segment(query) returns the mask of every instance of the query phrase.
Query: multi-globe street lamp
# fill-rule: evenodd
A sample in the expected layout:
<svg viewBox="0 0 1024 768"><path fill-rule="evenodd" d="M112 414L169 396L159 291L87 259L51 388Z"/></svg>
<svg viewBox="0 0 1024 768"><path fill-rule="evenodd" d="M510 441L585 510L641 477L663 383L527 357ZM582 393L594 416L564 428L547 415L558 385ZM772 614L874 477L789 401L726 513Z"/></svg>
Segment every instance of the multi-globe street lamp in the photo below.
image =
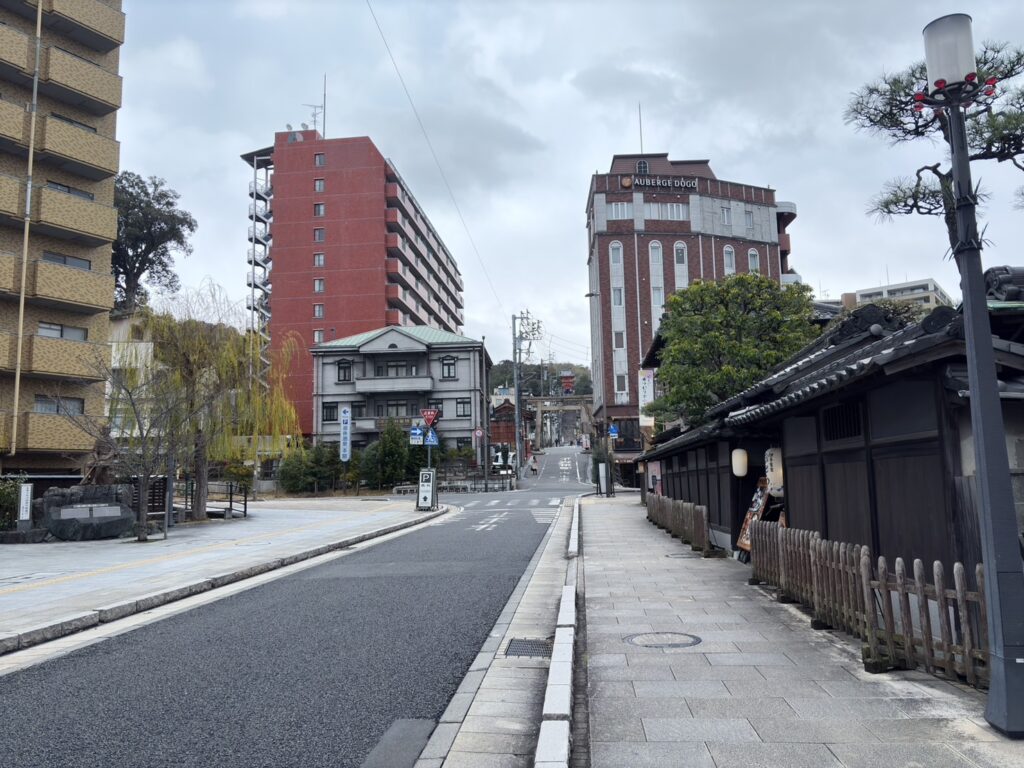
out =
<svg viewBox="0 0 1024 768"><path fill-rule="evenodd" d="M923 29L928 83L923 91L915 95L915 110L927 107L946 113L951 153L958 244L952 249L961 275L972 431L975 454L979 528L983 559L989 643L990 685L985 714L987 722L1009 735L1024 736L1024 574L1014 502L980 252L981 245L976 218L976 197L971 179L964 109L994 97L996 82L993 77L983 81L976 68L970 15L954 14L938 18Z"/></svg>

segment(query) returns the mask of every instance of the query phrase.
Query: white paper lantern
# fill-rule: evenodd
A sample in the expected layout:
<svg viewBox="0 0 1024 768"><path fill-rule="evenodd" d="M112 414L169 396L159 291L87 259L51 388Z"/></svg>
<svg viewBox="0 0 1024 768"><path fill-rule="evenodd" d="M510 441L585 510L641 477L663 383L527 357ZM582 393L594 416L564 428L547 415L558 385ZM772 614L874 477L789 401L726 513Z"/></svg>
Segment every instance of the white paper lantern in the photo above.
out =
<svg viewBox="0 0 1024 768"><path fill-rule="evenodd" d="M731 463L734 476L739 477L745 477L748 472L748 455L746 449L734 449L731 453Z"/></svg>

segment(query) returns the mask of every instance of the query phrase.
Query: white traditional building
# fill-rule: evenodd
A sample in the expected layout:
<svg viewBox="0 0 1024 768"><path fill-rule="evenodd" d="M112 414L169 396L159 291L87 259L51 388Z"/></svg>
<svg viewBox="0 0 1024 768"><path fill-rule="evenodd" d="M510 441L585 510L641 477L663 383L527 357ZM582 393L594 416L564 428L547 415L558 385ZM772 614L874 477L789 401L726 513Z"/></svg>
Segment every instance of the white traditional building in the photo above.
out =
<svg viewBox="0 0 1024 768"><path fill-rule="evenodd" d="M425 326L392 326L319 344L311 349L314 361L314 421L316 442L338 442L340 430L339 413L344 405L352 408L352 443L354 448L363 447L376 439L390 419L406 430L415 425L422 425L421 410L433 407L442 413L436 425L438 435L445 445L453 448L474 447L479 461L483 450L483 437L475 434L487 430L486 381L492 364L482 342L453 333Z"/></svg>

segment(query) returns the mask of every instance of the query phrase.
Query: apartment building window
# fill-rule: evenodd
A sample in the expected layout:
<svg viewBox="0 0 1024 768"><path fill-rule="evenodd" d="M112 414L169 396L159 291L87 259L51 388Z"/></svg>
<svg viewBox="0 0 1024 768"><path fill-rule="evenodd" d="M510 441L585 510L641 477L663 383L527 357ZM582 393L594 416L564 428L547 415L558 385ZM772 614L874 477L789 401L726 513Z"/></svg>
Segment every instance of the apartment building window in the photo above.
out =
<svg viewBox="0 0 1024 768"><path fill-rule="evenodd" d="M639 175L649 175L649 166L648 161L644 160L639 160L636 164L636 173Z"/></svg>
<svg viewBox="0 0 1024 768"><path fill-rule="evenodd" d="M314 293L321 293L325 292L325 279L321 278L316 278L313 282L314 284L313 289Z"/></svg>
<svg viewBox="0 0 1024 768"><path fill-rule="evenodd" d="M88 332L87 328L52 323L40 321L38 328L38 335L51 338L59 338L71 340L83 341L87 340Z"/></svg>
<svg viewBox="0 0 1024 768"><path fill-rule="evenodd" d="M47 188L59 191L68 194L92 201L94 200L94 194L90 192L74 187L50 180L47 180L46 185Z"/></svg>
<svg viewBox="0 0 1024 768"><path fill-rule="evenodd" d="M689 219L689 205L685 203L669 203L649 202L645 204L645 219L650 220L659 220L684 221Z"/></svg>
<svg viewBox="0 0 1024 768"><path fill-rule="evenodd" d="M34 412L39 413L73 415L80 415L84 414L84 399L80 398L59 397L55 398L36 394L34 402Z"/></svg>
<svg viewBox="0 0 1024 768"><path fill-rule="evenodd" d="M462 398L456 400L456 417L471 417L471 399L460 399Z"/></svg>
<svg viewBox="0 0 1024 768"><path fill-rule="evenodd" d="M615 380L616 392L626 392L627 390L626 375L622 374L616 374Z"/></svg>
<svg viewBox="0 0 1024 768"><path fill-rule="evenodd" d="M430 409L433 409L437 411L439 417L443 416L443 412L444 410L443 406L444 402L443 399L429 399L427 407Z"/></svg>
<svg viewBox="0 0 1024 768"><path fill-rule="evenodd" d="M623 288L612 288L612 306L623 306Z"/></svg>
<svg viewBox="0 0 1024 768"><path fill-rule="evenodd" d="M402 400L388 400L386 414L389 417L402 417L408 415L408 407L406 401Z"/></svg>
<svg viewBox="0 0 1024 768"><path fill-rule="evenodd" d="M318 345L324 341L324 333L323 329L315 329L313 332L313 342Z"/></svg>
<svg viewBox="0 0 1024 768"><path fill-rule="evenodd" d="M632 202L613 202L607 204L607 218L609 221L614 220L627 220L633 218L632 206Z"/></svg>
<svg viewBox="0 0 1024 768"><path fill-rule="evenodd" d="M442 379L457 379L457 358L448 356L441 359L442 373Z"/></svg>
<svg viewBox="0 0 1024 768"><path fill-rule="evenodd" d="M75 127L95 134L98 132L95 127L63 115L51 111L50 116L57 120Z"/></svg>
<svg viewBox="0 0 1024 768"><path fill-rule="evenodd" d="M314 228L313 233L313 238L314 242L325 242L325 228Z"/></svg>
<svg viewBox="0 0 1024 768"><path fill-rule="evenodd" d="M338 421L338 402L332 402L328 403L326 402L322 404L322 422L333 422Z"/></svg>
<svg viewBox="0 0 1024 768"><path fill-rule="evenodd" d="M318 179L314 179L314 192L325 192L325 179L321 178L316 178Z"/></svg>
<svg viewBox="0 0 1024 768"><path fill-rule="evenodd" d="M360 418L365 418L366 410L366 406L365 402L355 402L351 404L352 417L353 419Z"/></svg>
<svg viewBox="0 0 1024 768"><path fill-rule="evenodd" d="M323 167L326 165L325 154L323 153L314 153L314 163L315 167Z"/></svg>
<svg viewBox="0 0 1024 768"><path fill-rule="evenodd" d="M313 317L317 319L322 319L324 316L324 304L313 304Z"/></svg>
<svg viewBox="0 0 1024 768"><path fill-rule="evenodd" d="M336 363L337 373L337 382L352 382L352 361L345 359L344 360L340 360Z"/></svg>
<svg viewBox="0 0 1024 768"><path fill-rule="evenodd" d="M735 252L732 246L725 246L723 253L724 255L724 271L725 275L732 275L736 273Z"/></svg>
<svg viewBox="0 0 1024 768"><path fill-rule="evenodd" d="M325 264L325 253L313 253L313 267L323 267Z"/></svg>
<svg viewBox="0 0 1024 768"><path fill-rule="evenodd" d="M613 345L615 349L621 349L625 348L625 335L623 331L613 331Z"/></svg>
<svg viewBox="0 0 1024 768"><path fill-rule="evenodd" d="M313 208L313 217L323 217L325 214L325 203L314 203Z"/></svg>
<svg viewBox="0 0 1024 768"><path fill-rule="evenodd" d="M731 226L731 206L721 206L721 214L722 224L726 226Z"/></svg>
<svg viewBox="0 0 1024 768"><path fill-rule="evenodd" d="M756 274L760 274L760 267L759 254L756 249L750 249L748 252L748 272Z"/></svg>
<svg viewBox="0 0 1024 768"><path fill-rule="evenodd" d="M745 224L747 229L753 229L754 225L754 220L753 211L747 210L745 213Z"/></svg>
<svg viewBox="0 0 1024 768"><path fill-rule="evenodd" d="M91 261L77 257L49 251L44 251L42 255L42 260L53 263L60 264L82 270L87 271L91 271Z"/></svg>

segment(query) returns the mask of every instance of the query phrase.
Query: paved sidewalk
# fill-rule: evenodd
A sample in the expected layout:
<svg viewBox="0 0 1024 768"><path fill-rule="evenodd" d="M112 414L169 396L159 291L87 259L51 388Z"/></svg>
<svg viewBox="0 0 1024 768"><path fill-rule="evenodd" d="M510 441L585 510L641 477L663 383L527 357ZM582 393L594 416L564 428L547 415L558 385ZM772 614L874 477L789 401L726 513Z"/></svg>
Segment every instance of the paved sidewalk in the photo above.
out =
<svg viewBox="0 0 1024 768"><path fill-rule="evenodd" d="M244 572L256 573L291 562L311 552L351 538L396 525L411 525L425 516L415 511L413 498L364 500L337 497L328 499L309 499L250 503L249 518L175 526L166 541L156 538L144 544L133 539L12 545L0 547L0 652L6 651L17 638L33 636L32 643L67 633L53 628L76 629L96 623L97 609L149 599L169 590L202 591L211 587L210 579L228 581Z"/></svg>
<svg viewBox="0 0 1024 768"><path fill-rule="evenodd" d="M799 768L915 766L921 768L1012 768L1024 766L1024 741L1010 741L991 728L983 719L984 695L921 672L865 673L857 646L843 634L810 630L809 619L793 607L775 603L760 589L746 585L750 568L730 559L705 559L648 522L636 497L617 499L585 498L581 514L586 599L591 768L687 767L692 768ZM687 640L670 633L685 633L701 639L693 646L653 647L629 643L630 636L650 634L633 640L658 644Z"/></svg>

